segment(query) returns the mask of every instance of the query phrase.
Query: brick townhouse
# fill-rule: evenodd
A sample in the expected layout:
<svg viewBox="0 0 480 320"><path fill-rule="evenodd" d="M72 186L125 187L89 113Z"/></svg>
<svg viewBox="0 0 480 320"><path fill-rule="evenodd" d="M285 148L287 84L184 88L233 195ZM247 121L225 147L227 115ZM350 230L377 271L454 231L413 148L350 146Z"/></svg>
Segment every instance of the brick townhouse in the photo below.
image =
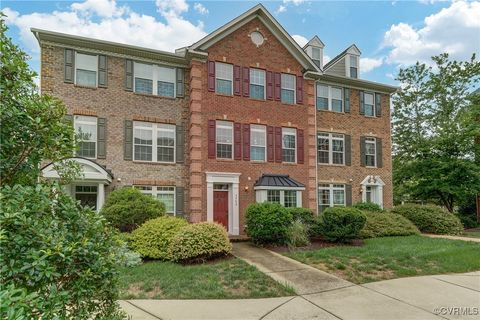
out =
<svg viewBox="0 0 480 320"><path fill-rule="evenodd" d="M41 46L41 91L64 100L68 110L68 116L80 139L80 147L72 159L82 166L83 176L66 188L73 197L100 210L109 192L120 187L134 187L163 201L169 214L186 216L191 222L216 221L224 224L230 234L239 235L245 232L245 210L250 203L267 201L278 202L287 207L296 206L308 207L319 213L326 207L348 205L361 201L371 201L386 207L392 206L392 176L390 122L390 96L397 88L360 79L360 51L354 44L323 66L323 43L316 35L302 49L262 5L257 5L192 45L168 52L35 29L31 29ZM53 163L43 167L43 176L58 178Z"/></svg>

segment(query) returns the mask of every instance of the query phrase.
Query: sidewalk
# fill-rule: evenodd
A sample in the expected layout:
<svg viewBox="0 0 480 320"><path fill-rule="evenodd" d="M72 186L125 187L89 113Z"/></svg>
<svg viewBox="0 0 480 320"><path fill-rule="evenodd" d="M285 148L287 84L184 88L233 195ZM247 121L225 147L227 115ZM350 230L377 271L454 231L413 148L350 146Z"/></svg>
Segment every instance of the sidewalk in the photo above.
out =
<svg viewBox="0 0 480 320"><path fill-rule="evenodd" d="M479 242L480 244L480 238L474 238L468 237L456 236L442 235L430 234L422 233L422 235L433 238L443 238L453 240L458 240L474 242Z"/></svg>

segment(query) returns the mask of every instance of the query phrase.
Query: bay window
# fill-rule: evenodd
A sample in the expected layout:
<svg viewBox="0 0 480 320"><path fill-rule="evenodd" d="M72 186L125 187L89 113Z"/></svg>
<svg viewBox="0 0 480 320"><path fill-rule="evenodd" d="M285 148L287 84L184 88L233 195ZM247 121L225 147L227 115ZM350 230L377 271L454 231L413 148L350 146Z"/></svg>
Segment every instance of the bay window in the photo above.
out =
<svg viewBox="0 0 480 320"><path fill-rule="evenodd" d="M284 189L286 190L274 189L267 189L266 192L266 202L278 203L285 207L301 207L301 191L295 190L290 190ZM261 192L260 190L256 192Z"/></svg>

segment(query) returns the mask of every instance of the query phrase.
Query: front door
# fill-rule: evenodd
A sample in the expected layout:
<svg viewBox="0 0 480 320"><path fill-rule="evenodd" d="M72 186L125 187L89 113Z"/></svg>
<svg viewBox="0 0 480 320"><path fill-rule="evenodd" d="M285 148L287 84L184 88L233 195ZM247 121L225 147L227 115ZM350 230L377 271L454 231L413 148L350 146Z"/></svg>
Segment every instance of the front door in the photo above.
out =
<svg viewBox="0 0 480 320"><path fill-rule="evenodd" d="M213 195L213 217L214 221L219 223L221 224L228 230L228 190L226 190L218 191L214 190Z"/></svg>

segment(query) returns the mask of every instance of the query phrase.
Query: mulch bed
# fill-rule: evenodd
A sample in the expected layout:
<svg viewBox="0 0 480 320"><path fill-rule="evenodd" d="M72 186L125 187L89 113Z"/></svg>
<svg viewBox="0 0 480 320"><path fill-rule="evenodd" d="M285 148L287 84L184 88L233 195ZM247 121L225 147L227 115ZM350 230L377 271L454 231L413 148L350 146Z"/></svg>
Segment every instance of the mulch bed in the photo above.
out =
<svg viewBox="0 0 480 320"><path fill-rule="evenodd" d="M308 246L291 249L287 246L265 246L265 248L278 253L283 253L295 251L307 251L325 248L329 247L348 246L364 246L364 241L360 239L356 239L349 243L335 243L327 241L321 238L314 238Z"/></svg>

